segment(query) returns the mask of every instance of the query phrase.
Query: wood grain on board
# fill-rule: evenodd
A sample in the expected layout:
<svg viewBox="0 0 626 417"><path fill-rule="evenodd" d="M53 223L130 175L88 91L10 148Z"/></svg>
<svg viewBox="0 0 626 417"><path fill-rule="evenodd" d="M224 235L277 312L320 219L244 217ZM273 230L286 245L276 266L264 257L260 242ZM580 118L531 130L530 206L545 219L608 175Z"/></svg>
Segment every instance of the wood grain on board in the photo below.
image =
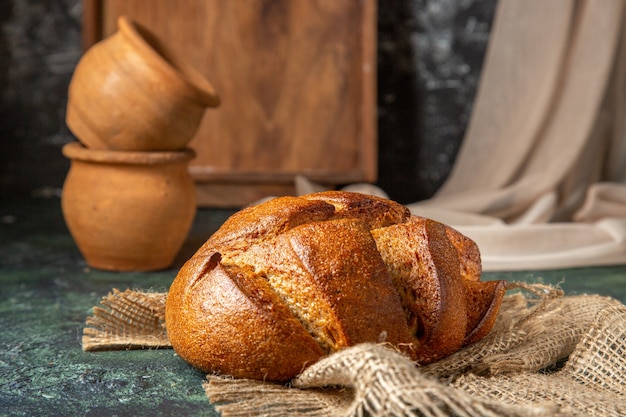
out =
<svg viewBox="0 0 626 417"><path fill-rule="evenodd" d="M126 15L147 27L203 73L221 95L222 106L207 111L198 133L191 144L199 156L189 166L198 188L199 204L205 206L242 206L269 193L293 194L293 179L298 174L329 186L360 181L369 182L376 180L376 56L376 0L189 0L183 3L161 0L147 2L136 0L85 0L84 40L86 45L115 32L117 16Z"/></svg>

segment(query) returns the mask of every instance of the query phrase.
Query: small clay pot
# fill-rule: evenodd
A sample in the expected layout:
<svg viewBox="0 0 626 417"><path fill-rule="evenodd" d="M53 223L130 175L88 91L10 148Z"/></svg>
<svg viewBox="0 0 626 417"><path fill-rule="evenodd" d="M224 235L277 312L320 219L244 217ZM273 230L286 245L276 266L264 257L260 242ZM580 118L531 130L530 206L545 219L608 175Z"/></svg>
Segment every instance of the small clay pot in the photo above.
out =
<svg viewBox="0 0 626 417"><path fill-rule="evenodd" d="M218 106L220 101L209 81L198 71L185 61L177 58L174 53L144 27L123 16L118 19L118 32L91 47L78 62L69 85L66 123L75 136L88 148L133 151L168 151L184 149L196 133L206 108Z"/></svg>
<svg viewBox="0 0 626 417"><path fill-rule="evenodd" d="M62 152L72 162L62 191L62 210L68 228L87 264L96 269L124 271L144 271L164 269L172 265L187 236L196 212L196 203L194 183L187 169L188 163L195 155L192 150L172 152L128 152L91 150L78 143L71 143L64 146Z"/></svg>

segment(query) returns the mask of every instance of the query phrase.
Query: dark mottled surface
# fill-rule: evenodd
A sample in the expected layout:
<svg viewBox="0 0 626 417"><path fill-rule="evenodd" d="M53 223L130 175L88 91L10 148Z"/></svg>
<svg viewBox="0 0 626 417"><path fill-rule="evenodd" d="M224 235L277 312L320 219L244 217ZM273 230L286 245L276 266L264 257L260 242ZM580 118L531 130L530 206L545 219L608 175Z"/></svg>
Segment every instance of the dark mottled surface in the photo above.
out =
<svg viewBox="0 0 626 417"><path fill-rule="evenodd" d="M399 0L391 2L379 2L378 83L379 111L379 184L393 199L407 203L431 197L446 179L453 164L468 123L487 45L497 0Z"/></svg>
<svg viewBox="0 0 626 417"><path fill-rule="evenodd" d="M69 164L60 154L61 146L73 139L64 123L67 88L73 70L80 56L80 22L82 11L80 0L0 0L0 136L0 196L12 193L28 194L34 192L55 193L61 185Z"/></svg>
<svg viewBox="0 0 626 417"><path fill-rule="evenodd" d="M165 291L175 276L177 268L232 212L200 209L188 239L174 267L168 270L150 273L121 273L97 271L87 267L67 231L63 221L58 198L4 199L0 204L0 416L156 416L160 415L217 416L202 390L203 375L188 366L170 350L156 350L85 353L81 351L80 342L84 322L94 305L113 288L123 290L127 288ZM626 302L626 267L597 267L550 271L502 272L485 274L484 279L500 279L559 284L567 294L596 293L612 296Z"/></svg>
<svg viewBox="0 0 626 417"><path fill-rule="evenodd" d="M156 273L113 273L88 269L67 231L61 216L58 194L69 165L59 152L63 144L73 140L64 123L67 84L80 54L81 0L0 0L0 279L0 416L156 416L161 415L216 416L201 388L203 375L186 365L169 350L161 350L83 353L79 343L85 319L95 304L113 288L167 289L176 273L176 269L225 219L230 212L202 210L197 214L194 228L174 268ZM429 197L448 176L471 112L496 0L401 0L379 2L379 97L380 185L399 201L410 202ZM525 280L560 285L568 294L595 293L610 295L626 302L626 266L548 271L485 273L485 279Z"/></svg>
<svg viewBox="0 0 626 417"><path fill-rule="evenodd" d="M430 197L447 177L465 130L477 85L496 0L395 0L379 2L379 183L394 199L407 203ZM0 168L0 196L11 194L58 194L69 165L60 152L62 145L74 139L64 123L67 88L73 70L80 57L80 26L82 11L81 0L0 0Z"/></svg>
<svg viewBox="0 0 626 417"><path fill-rule="evenodd" d="M177 269L230 213L225 211L202 212L198 214L191 234L174 267L168 270L151 273L118 273L88 269L63 223L58 197L22 200L4 199L0 207L0 416L156 416L160 415L209 416L217 415L206 399L202 387L203 375L190 367L177 357L172 350L153 350L86 353L81 350L80 341L85 320L94 305L113 288L136 288L165 291L175 276Z"/></svg>
<svg viewBox="0 0 626 417"><path fill-rule="evenodd" d="M562 289L566 295L598 294L615 298L619 300L623 303L626 303L626 266L607 266L603 267L590 267L537 271L491 272L487 272L483 274L483 280L501 279L509 281L519 281L533 283L548 284Z"/></svg>

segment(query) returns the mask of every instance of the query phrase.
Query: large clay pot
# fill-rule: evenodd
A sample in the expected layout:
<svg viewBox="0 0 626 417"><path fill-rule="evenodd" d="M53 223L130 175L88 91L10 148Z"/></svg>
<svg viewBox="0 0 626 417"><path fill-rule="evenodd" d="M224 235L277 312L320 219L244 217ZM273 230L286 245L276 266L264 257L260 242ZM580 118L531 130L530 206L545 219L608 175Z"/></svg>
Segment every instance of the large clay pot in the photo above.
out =
<svg viewBox="0 0 626 417"><path fill-rule="evenodd" d="M101 149L135 151L163 151L184 149L197 131L206 108L219 106L219 98L211 85L202 74L185 61L177 58L161 41L142 26L123 16L118 19L118 30L115 34L92 46L79 61L69 85L66 121L69 128L83 144L92 149Z"/></svg>
<svg viewBox="0 0 626 417"><path fill-rule="evenodd" d="M96 269L127 271L144 271L164 269L171 266L188 233L196 211L195 188L187 169L188 162L196 155L192 150L172 152L128 152L91 150L76 142L63 146L63 154L72 161L64 184L62 196L62 210L68 228L87 264Z"/></svg>

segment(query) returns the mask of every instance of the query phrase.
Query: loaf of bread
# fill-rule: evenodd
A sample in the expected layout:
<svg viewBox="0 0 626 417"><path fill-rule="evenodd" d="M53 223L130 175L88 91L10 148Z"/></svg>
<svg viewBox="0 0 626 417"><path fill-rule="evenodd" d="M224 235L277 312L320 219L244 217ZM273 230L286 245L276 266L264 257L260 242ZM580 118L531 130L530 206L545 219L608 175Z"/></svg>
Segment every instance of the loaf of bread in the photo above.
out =
<svg viewBox="0 0 626 417"><path fill-rule="evenodd" d="M481 267L479 250L474 242L453 229L435 221L411 215L407 208L393 201L357 193L331 191L296 197L281 197L237 212L224 223L180 270L169 291L166 306L166 327L171 344L180 357L199 370L255 379L287 381L325 355L362 342L382 343L405 353L420 364L436 361L485 336L494 324L505 290L504 281L480 281Z"/></svg>

